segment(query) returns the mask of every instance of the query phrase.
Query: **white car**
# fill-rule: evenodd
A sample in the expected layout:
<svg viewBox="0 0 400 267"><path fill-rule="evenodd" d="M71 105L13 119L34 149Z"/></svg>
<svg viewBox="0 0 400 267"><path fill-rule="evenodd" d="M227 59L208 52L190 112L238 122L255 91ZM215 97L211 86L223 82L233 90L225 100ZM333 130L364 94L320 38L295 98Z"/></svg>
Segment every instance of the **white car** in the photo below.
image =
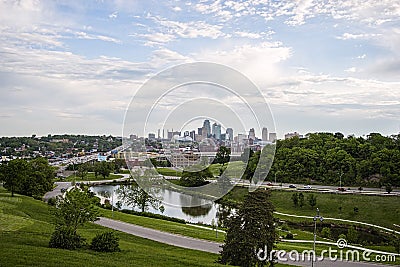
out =
<svg viewBox="0 0 400 267"><path fill-rule="evenodd" d="M305 189L309 189L313 188L309 185L306 185L302 187Z"/></svg>

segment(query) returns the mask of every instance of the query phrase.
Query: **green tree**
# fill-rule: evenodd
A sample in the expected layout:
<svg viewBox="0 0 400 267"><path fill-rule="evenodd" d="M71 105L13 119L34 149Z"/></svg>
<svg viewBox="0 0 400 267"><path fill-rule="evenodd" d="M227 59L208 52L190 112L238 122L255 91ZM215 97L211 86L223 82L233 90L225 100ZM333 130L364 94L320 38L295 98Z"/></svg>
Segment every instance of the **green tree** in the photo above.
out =
<svg viewBox="0 0 400 267"><path fill-rule="evenodd" d="M317 202L317 197L312 194L311 193L308 197L308 201L310 206L313 208L316 206Z"/></svg>
<svg viewBox="0 0 400 267"><path fill-rule="evenodd" d="M57 197L55 208L52 208L52 213L54 214L56 221L56 225L65 227L71 229L73 233L76 233L77 228L81 226L87 222L92 222L98 219L98 210L95 204L95 199L91 195L84 191L82 191L78 188L74 188L67 192L64 197Z"/></svg>
<svg viewBox="0 0 400 267"><path fill-rule="evenodd" d="M389 194L392 192L392 188L391 184L387 184L385 187L386 192Z"/></svg>
<svg viewBox="0 0 400 267"><path fill-rule="evenodd" d="M351 243L356 243L358 240L359 235L358 231L353 227L355 226L352 226L348 229L347 234L347 241Z"/></svg>
<svg viewBox="0 0 400 267"><path fill-rule="evenodd" d="M322 229L320 234L321 236L322 237L327 238L331 238L332 234L331 236L331 229L327 227L323 227L323 229Z"/></svg>
<svg viewBox="0 0 400 267"><path fill-rule="evenodd" d="M213 175L211 171L210 171L208 167L206 167L195 165L184 170L180 179L180 185L190 187L195 187L203 185L206 183L206 179L214 177L213 176Z"/></svg>
<svg viewBox="0 0 400 267"><path fill-rule="evenodd" d="M15 192L20 193L23 182L27 180L28 176L28 165L27 161L20 159L16 159L8 162L8 163L0 165L0 178L4 183L3 187L10 191L13 197Z"/></svg>
<svg viewBox="0 0 400 267"><path fill-rule="evenodd" d="M123 200L126 204L134 207L138 207L141 211L141 212L145 212L151 206L155 209L159 209L160 207L161 202L151 196L145 191L138 186L136 185L130 185L128 186L120 186L117 191L117 193L121 200Z"/></svg>
<svg viewBox="0 0 400 267"><path fill-rule="evenodd" d="M77 175L83 180L86 176L88 172L88 168L86 164L80 164L77 168Z"/></svg>
<svg viewBox="0 0 400 267"><path fill-rule="evenodd" d="M218 261L223 264L227 264L239 266L264 266L269 262L271 264L274 260L269 258L270 253L273 248L277 238L273 216L274 209L270 199L270 190L258 190L248 194L236 214L229 218L225 223L227 231L225 242L222 246L222 250ZM258 257L264 255L267 260L263 260Z"/></svg>
<svg viewBox="0 0 400 267"><path fill-rule="evenodd" d="M219 163L223 165L223 166L227 163L228 163L230 159L231 149L224 146L220 146L216 154L214 161L214 163Z"/></svg>

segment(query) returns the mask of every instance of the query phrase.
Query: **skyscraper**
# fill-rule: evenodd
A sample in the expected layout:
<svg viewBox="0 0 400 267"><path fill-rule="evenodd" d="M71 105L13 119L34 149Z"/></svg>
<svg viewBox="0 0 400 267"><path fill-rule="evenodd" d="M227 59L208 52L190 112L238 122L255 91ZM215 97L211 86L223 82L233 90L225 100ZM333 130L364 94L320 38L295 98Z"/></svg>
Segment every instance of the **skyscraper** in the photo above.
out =
<svg viewBox="0 0 400 267"><path fill-rule="evenodd" d="M203 136L208 137L211 133L211 127L210 122L207 118L207 120L204 120L203 127L204 128L203 131L204 131L205 129L205 133L203 132L203 135Z"/></svg>
<svg viewBox="0 0 400 267"><path fill-rule="evenodd" d="M226 130L226 134L230 137L227 137L228 140L233 141L234 136L233 135L233 129L231 128L227 128Z"/></svg>
<svg viewBox="0 0 400 267"><path fill-rule="evenodd" d="M251 128L249 131L248 139L256 140L255 139L255 132L254 128Z"/></svg>
<svg viewBox="0 0 400 267"><path fill-rule="evenodd" d="M270 140L267 138L269 138L268 134L268 130L265 126L262 130L262 141L266 141Z"/></svg>
<svg viewBox="0 0 400 267"><path fill-rule="evenodd" d="M216 123L215 122L212 126L212 133L215 139L220 140L221 136L221 125Z"/></svg>

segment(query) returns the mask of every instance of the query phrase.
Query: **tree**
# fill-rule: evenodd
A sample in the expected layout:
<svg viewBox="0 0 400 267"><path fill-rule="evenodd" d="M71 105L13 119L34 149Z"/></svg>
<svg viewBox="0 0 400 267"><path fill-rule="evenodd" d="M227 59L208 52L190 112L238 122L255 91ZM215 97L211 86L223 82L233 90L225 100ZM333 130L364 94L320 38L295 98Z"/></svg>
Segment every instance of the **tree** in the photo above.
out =
<svg viewBox="0 0 400 267"><path fill-rule="evenodd" d="M385 187L386 192L389 194L392 192L392 188L391 184L387 184Z"/></svg>
<svg viewBox="0 0 400 267"><path fill-rule="evenodd" d="M16 160L12 160L6 164L4 164L0 165L0 178L4 183L3 187L10 191L11 191L11 195L14 196L14 193L17 192L19 193L21 191L20 188L24 180L26 180L28 176L27 169L28 169L28 165L27 161L20 159L14 159Z"/></svg>
<svg viewBox="0 0 400 267"><path fill-rule="evenodd" d="M308 201L310 206L313 208L316 206L317 202L317 197L312 194L308 196Z"/></svg>
<svg viewBox="0 0 400 267"><path fill-rule="evenodd" d="M203 166L200 166L196 165L184 170L180 179L180 185L190 187L194 187L201 186L205 184L206 184L206 179L214 177L213 176L213 175L208 167L204 168Z"/></svg>
<svg viewBox="0 0 400 267"><path fill-rule="evenodd" d="M88 172L88 169L86 164L80 164L77 169L77 175L83 180L86 176Z"/></svg>
<svg viewBox="0 0 400 267"><path fill-rule="evenodd" d="M73 233L76 233L77 228L90 221L92 222L98 219L98 210L95 204L95 199L85 191L82 191L78 188L74 188L67 192L64 197L57 197L55 208L52 209L52 213L53 213L56 219L56 225L64 227L71 229Z"/></svg>
<svg viewBox="0 0 400 267"><path fill-rule="evenodd" d="M273 218L273 213L274 209L270 199L270 190L258 190L248 194L236 214L230 217L226 222L227 232L225 242L222 246L222 251L220 252L219 263L241 266L264 266L268 262L273 264L273 259L269 258L270 253L277 239L277 235Z"/></svg>
<svg viewBox="0 0 400 267"><path fill-rule="evenodd" d="M355 230L354 226L352 226L348 229L347 234L347 241L349 241L351 243L356 243L358 239L359 234L358 233L356 229Z"/></svg>
<svg viewBox="0 0 400 267"><path fill-rule="evenodd" d="M291 198L295 207L299 206L298 205L298 201L299 202L297 191L296 193L293 193Z"/></svg>
<svg viewBox="0 0 400 267"><path fill-rule="evenodd" d="M302 192L300 192L298 198L300 200L298 200L300 208L304 206L304 196Z"/></svg>
<svg viewBox="0 0 400 267"><path fill-rule="evenodd" d="M145 191L138 186L136 185L131 185L129 186L121 186L117 191L118 196L128 205L130 205L134 207L138 207L141 211L141 212L145 212L151 206L155 209L159 209L161 204L159 200L156 199L151 196Z"/></svg>
<svg viewBox="0 0 400 267"><path fill-rule="evenodd" d="M219 163L223 165L223 166L227 163L228 163L230 159L231 149L224 146L220 146L216 154L214 161L214 163Z"/></svg>
<svg viewBox="0 0 400 267"><path fill-rule="evenodd" d="M108 163L104 161L100 162L96 162L95 165L95 175L96 177L96 172L101 175L104 179L110 175L111 169Z"/></svg>
<svg viewBox="0 0 400 267"><path fill-rule="evenodd" d="M322 229L320 234L321 236L322 237L327 238L331 238L332 234L331 236L331 229L327 227L323 227L323 229Z"/></svg>
<svg viewBox="0 0 400 267"><path fill-rule="evenodd" d="M4 187L11 192L12 196L16 193L18 193L29 196L40 197L52 189L53 185L54 172L54 168L50 166L45 158L37 158L30 161L19 159L12 160L5 164L0 165L0 179L4 181Z"/></svg>

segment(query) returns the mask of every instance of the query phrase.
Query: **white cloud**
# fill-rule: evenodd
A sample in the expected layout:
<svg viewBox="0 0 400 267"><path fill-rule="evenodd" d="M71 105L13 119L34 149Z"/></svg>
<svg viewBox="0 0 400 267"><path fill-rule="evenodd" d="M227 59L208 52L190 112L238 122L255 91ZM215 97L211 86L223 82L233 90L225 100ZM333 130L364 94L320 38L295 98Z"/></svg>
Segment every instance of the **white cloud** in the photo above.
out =
<svg viewBox="0 0 400 267"><path fill-rule="evenodd" d="M81 32L75 32L75 36L79 39L95 40L99 40L107 42L111 42L119 44L122 42L119 40L108 36L91 34L85 32L79 31Z"/></svg>
<svg viewBox="0 0 400 267"><path fill-rule="evenodd" d="M108 16L110 19L116 19L118 16L118 12L116 11L112 13Z"/></svg>
<svg viewBox="0 0 400 267"><path fill-rule="evenodd" d="M349 40L354 39L352 40L361 39L368 39L378 37L382 35L380 34L374 34L370 33L366 34L367 33L359 34L343 33L342 36L338 36L335 38L342 40Z"/></svg>
<svg viewBox="0 0 400 267"><path fill-rule="evenodd" d="M350 67L350 68L343 70L346 72L353 73L357 72L357 68L355 67Z"/></svg>

